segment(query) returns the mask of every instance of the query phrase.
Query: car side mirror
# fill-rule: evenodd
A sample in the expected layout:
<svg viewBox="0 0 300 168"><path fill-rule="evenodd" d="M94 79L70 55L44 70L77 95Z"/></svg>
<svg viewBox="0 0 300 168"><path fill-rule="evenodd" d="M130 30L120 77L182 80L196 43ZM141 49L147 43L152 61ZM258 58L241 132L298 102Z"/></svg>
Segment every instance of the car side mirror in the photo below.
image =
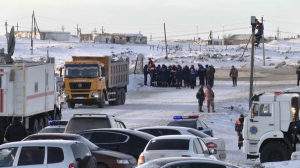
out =
<svg viewBox="0 0 300 168"><path fill-rule="evenodd" d="M203 130L203 127L198 127L198 130Z"/></svg>
<svg viewBox="0 0 300 168"><path fill-rule="evenodd" d="M211 155L216 154L217 154L217 150L215 149L208 149L210 150L210 154L213 154Z"/></svg>

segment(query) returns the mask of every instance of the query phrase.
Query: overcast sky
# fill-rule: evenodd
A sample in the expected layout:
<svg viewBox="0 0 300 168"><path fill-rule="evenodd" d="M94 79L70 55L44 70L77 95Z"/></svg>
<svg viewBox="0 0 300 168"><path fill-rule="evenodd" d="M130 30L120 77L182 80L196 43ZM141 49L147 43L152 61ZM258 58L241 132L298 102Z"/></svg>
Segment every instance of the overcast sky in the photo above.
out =
<svg viewBox="0 0 300 168"><path fill-rule="evenodd" d="M62 31L61 28L64 24L65 30L74 34L77 22L83 33L90 33L95 27L98 33L103 25L106 33L139 33L139 31L149 37L152 33L153 39L163 37L163 23L166 23L168 39L189 38L197 37L197 25L199 37L206 39L208 38L208 32L212 29L214 38L222 38L224 29L224 34L246 34L251 32L250 25L250 16L254 15L260 19L264 14L265 36L275 36L278 26L282 32L280 36L284 37L297 35L292 33L300 33L300 0L1 0L0 20L1 24L0 29L0 34L5 34L5 29L4 24L6 20L10 26L19 24L19 30L30 30L31 24L31 15L33 10L35 11L37 22L40 29L45 30Z"/></svg>

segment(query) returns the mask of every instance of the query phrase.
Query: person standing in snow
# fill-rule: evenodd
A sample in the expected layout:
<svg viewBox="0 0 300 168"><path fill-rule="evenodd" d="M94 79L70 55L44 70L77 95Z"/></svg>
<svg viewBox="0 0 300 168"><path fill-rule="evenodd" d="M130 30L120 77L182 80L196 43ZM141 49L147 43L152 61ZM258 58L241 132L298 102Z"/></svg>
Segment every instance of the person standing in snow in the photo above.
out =
<svg viewBox="0 0 300 168"><path fill-rule="evenodd" d="M171 85L172 77L171 73L172 69L172 67L173 66L169 65L167 70L168 70L167 74L168 74L167 81L169 88Z"/></svg>
<svg viewBox="0 0 300 168"><path fill-rule="evenodd" d="M240 117L236 122L235 127L235 131L237 132L238 138L238 147L240 151L241 149L241 148L243 145L243 139L244 141L242 133L244 121L244 115L241 114Z"/></svg>
<svg viewBox="0 0 300 168"><path fill-rule="evenodd" d="M205 81L205 74L204 76L205 71L204 67L200 64L198 64L198 69L199 67L198 72L199 82L199 86L202 85L204 85Z"/></svg>
<svg viewBox="0 0 300 168"><path fill-rule="evenodd" d="M214 77L214 71L212 67L210 66L207 71L207 76L208 82L207 87L209 85L212 89Z"/></svg>
<svg viewBox="0 0 300 168"><path fill-rule="evenodd" d="M229 77L231 77L233 82L233 87L237 87L237 83L238 71L233 65L230 71Z"/></svg>
<svg viewBox="0 0 300 168"><path fill-rule="evenodd" d="M189 87L190 83L190 70L188 66L186 65L183 70L183 75L184 83L184 87Z"/></svg>
<svg viewBox="0 0 300 168"><path fill-rule="evenodd" d="M297 86L299 86L300 74L300 66L296 69L297 79Z"/></svg>
<svg viewBox="0 0 300 168"><path fill-rule="evenodd" d="M203 89L203 85L200 85L200 87L196 95L196 97L198 100L198 111L201 112L205 112L202 110L203 102L204 100L205 102L205 95Z"/></svg>
<svg viewBox="0 0 300 168"><path fill-rule="evenodd" d="M190 71L190 83L191 89L195 89L194 88L196 85L197 72L192 64Z"/></svg>
<svg viewBox="0 0 300 168"><path fill-rule="evenodd" d="M152 64L150 70L150 80L151 78L150 85L153 86L154 86L154 83L156 79L156 73L155 66L156 65Z"/></svg>
<svg viewBox="0 0 300 168"><path fill-rule="evenodd" d="M205 65L204 73L205 79L205 87L208 83L207 72L209 67L207 66L209 65Z"/></svg>
<svg viewBox="0 0 300 168"><path fill-rule="evenodd" d="M212 112L215 112L214 103L214 97L215 97L214 93L209 84L208 83L207 88L205 92L205 96L207 103L207 109L209 114L210 112L210 105L212 108Z"/></svg>
<svg viewBox="0 0 300 168"><path fill-rule="evenodd" d="M145 65L143 70L144 72L144 85L147 85L147 76L149 72L148 71L148 65Z"/></svg>
<svg viewBox="0 0 300 168"><path fill-rule="evenodd" d="M176 73L175 71L176 85L176 89L181 89L180 86L181 88L182 78L182 73L181 66L178 66L177 69Z"/></svg>
<svg viewBox="0 0 300 168"><path fill-rule="evenodd" d="M161 75L162 87L167 87L167 82L169 74L168 76L168 70L166 66L166 65L163 64L161 70Z"/></svg>

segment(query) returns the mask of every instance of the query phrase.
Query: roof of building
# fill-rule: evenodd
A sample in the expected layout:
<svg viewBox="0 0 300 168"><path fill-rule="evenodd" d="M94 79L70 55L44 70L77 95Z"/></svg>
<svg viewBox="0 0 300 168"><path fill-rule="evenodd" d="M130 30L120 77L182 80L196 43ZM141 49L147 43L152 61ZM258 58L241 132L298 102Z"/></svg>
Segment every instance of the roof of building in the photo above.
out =
<svg viewBox="0 0 300 168"><path fill-rule="evenodd" d="M229 39L234 40L249 40L249 39L251 35L252 34L235 34L237 35L233 35L229 37Z"/></svg>
<svg viewBox="0 0 300 168"><path fill-rule="evenodd" d="M129 37L147 37L141 34L127 34L123 33L125 34L121 33L115 33L112 35L117 35Z"/></svg>

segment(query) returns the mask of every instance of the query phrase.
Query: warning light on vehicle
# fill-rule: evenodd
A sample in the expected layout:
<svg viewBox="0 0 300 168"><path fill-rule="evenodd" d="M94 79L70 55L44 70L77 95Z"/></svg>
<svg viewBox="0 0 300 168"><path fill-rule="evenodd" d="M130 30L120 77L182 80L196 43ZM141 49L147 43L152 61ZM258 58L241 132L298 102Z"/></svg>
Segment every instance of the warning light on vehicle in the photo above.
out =
<svg viewBox="0 0 300 168"><path fill-rule="evenodd" d="M68 121L62 121L54 120L50 120L49 123L49 125L53 126L54 125L67 125L68 123Z"/></svg>
<svg viewBox="0 0 300 168"><path fill-rule="evenodd" d="M173 119L195 119L200 117L196 115L197 116L174 116Z"/></svg>

